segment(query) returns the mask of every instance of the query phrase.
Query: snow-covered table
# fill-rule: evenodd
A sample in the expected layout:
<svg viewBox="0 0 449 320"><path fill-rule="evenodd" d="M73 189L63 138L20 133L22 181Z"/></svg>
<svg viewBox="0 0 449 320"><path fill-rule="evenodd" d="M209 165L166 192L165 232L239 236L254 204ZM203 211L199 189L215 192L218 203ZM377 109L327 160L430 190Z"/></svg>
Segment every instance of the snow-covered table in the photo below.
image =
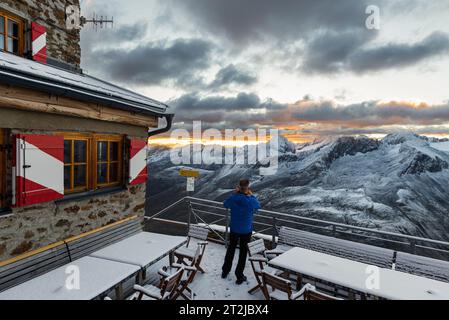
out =
<svg viewBox="0 0 449 320"><path fill-rule="evenodd" d="M276 268L288 271L295 274L305 275L360 292L391 300L449 300L449 283L441 282L393 270L374 267L366 264L345 259L334 256L300 248L294 248L271 260L268 265ZM378 287L375 280L376 273L379 275Z"/></svg>
<svg viewBox="0 0 449 320"><path fill-rule="evenodd" d="M186 237L172 236L154 233L142 232L138 234L123 240L91 254L90 257L100 258L138 266L145 272L147 268L173 252L187 242ZM144 273L141 279L145 278Z"/></svg>
<svg viewBox="0 0 449 320"><path fill-rule="evenodd" d="M84 257L80 259L12 288L0 293L0 300L89 300L94 299L114 289L118 292L121 285L124 281L136 275L140 269L138 266L90 257ZM79 275L79 289L77 286L76 276Z"/></svg>

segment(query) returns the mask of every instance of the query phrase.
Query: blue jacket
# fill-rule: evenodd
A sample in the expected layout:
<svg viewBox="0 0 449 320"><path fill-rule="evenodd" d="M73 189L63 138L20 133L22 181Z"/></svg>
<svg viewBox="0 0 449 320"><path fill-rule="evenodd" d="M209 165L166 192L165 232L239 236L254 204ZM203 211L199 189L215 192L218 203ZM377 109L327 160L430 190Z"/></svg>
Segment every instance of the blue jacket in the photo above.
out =
<svg viewBox="0 0 449 320"><path fill-rule="evenodd" d="M224 206L231 210L231 217L230 228L231 232L241 234L247 234L252 233L253 229L253 217L254 211L260 209L261 207L259 202L255 196L248 196L242 193L233 193L228 199L224 201Z"/></svg>

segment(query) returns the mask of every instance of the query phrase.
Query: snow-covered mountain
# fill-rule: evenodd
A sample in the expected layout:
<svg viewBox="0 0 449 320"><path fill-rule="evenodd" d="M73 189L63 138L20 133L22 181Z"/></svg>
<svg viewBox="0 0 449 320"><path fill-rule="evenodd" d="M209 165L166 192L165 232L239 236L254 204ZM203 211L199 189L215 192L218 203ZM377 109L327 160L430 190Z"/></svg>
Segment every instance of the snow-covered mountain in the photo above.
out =
<svg viewBox="0 0 449 320"><path fill-rule="evenodd" d="M392 134L381 140L376 140L365 137L342 137L322 140L300 145L296 145L284 138L280 139L279 168L275 176L259 176L260 165L212 165L190 166L201 169L201 176L197 183L197 189L195 196L219 201L232 191L240 178L249 177L252 181L252 187L259 197L264 208L289 213L420 236L449 241L449 142L445 140L432 139L407 132ZM159 147L151 149L149 160L150 179L149 183L150 201L149 212L155 212L185 195L185 178L180 177L178 173L180 166L171 165L169 149Z"/></svg>

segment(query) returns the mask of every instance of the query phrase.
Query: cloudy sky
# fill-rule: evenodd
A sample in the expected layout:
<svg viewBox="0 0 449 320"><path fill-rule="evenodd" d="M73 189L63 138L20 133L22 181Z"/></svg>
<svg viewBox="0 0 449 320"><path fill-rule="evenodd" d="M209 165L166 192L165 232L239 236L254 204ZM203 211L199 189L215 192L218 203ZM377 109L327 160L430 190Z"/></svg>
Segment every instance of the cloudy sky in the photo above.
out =
<svg viewBox="0 0 449 320"><path fill-rule="evenodd" d="M389 132L406 129L429 135L449 135L449 0L212 0L81 0L83 16L90 17L94 14L114 16L114 27L97 31L87 25L82 32L82 66L86 72L125 86L171 105L176 115L176 127L187 127L195 120L202 120L204 125L219 128L280 127L292 138L301 141L324 135L357 134L381 135ZM380 30L368 29L366 8L372 4L380 9Z"/></svg>

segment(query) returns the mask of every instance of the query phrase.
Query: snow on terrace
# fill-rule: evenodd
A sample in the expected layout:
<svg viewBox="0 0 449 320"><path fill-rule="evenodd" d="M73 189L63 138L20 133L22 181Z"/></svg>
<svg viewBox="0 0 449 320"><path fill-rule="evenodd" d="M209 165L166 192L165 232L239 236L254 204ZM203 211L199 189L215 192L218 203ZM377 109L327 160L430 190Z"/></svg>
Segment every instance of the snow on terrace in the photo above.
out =
<svg viewBox="0 0 449 320"><path fill-rule="evenodd" d="M232 270L226 279L221 279L221 269L226 251L226 246L214 243L209 243L202 261L202 265L206 273L204 274L198 272L191 287L196 295L195 300L264 300L264 296L260 290L252 295L247 292L257 284L249 261L247 261L245 270L244 272L248 279L244 284L238 285L235 284L236 279L234 272L238 260L239 250L237 249L235 253L234 261ZM150 283L158 284L157 270L163 266L168 264L168 259L164 260L151 268L149 272L151 273Z"/></svg>

